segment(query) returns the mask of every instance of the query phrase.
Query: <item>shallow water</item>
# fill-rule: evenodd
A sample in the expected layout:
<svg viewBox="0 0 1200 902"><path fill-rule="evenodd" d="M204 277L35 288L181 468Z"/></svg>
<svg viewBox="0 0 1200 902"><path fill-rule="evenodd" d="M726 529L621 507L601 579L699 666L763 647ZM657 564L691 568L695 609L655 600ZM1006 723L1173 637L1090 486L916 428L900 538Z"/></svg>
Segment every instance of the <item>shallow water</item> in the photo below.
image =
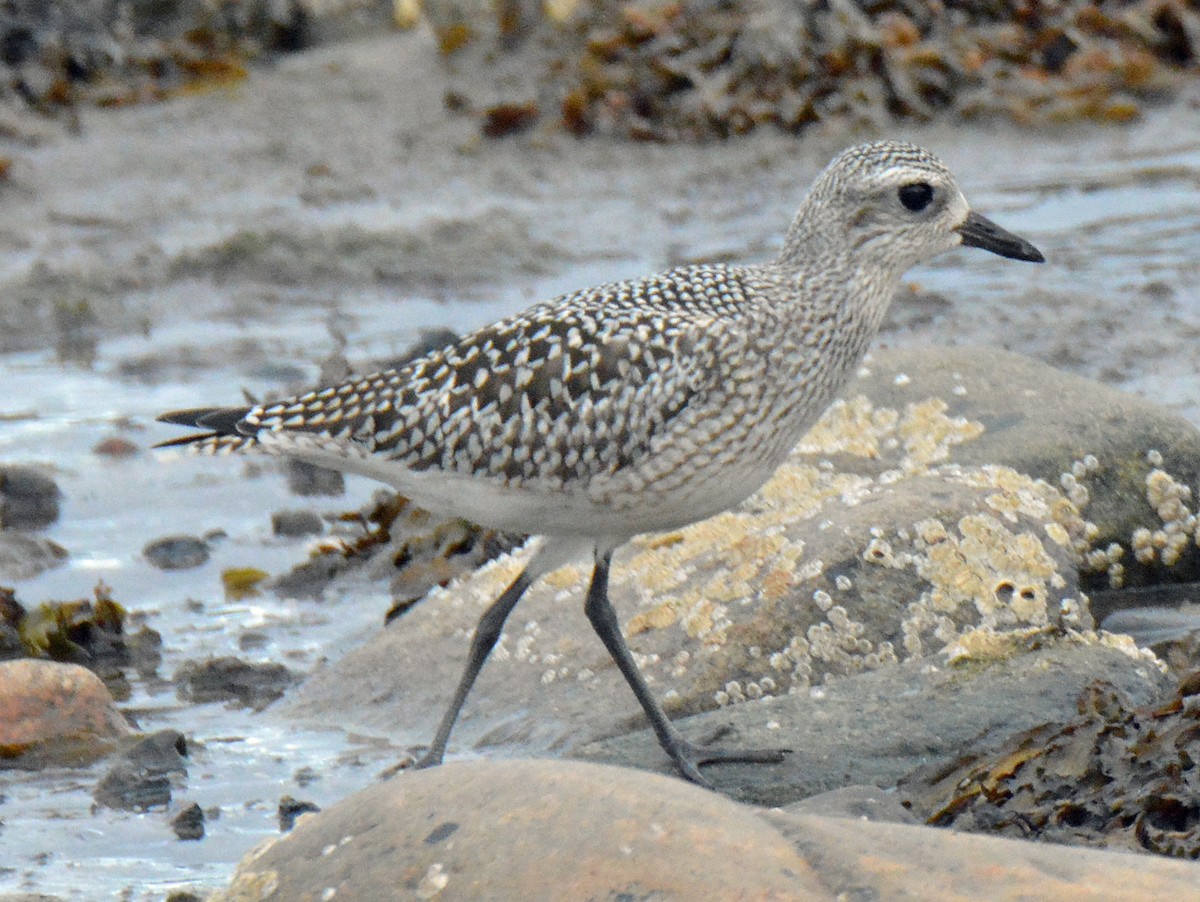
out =
<svg viewBox="0 0 1200 902"><path fill-rule="evenodd" d="M759 259L769 256L806 183L837 138L802 145L773 136L709 148L592 147L563 142L488 145L457 156L436 143L462 139L459 124L414 137L404 151L364 130L360 144L387 146L410 170L387 178L346 151L344 187L365 179L372 187L315 206L298 203L288 165L339 134L264 138L245 97L88 115L85 134L29 152L31 198L17 199L0 251L0 275L28 288L31 265L48 260L63 297L94 297L100 315L92 364L61 362L61 328L30 329L8 344L29 349L0 356L0 460L40 462L52 468L66 499L61 519L44 533L71 551L69 564L15 587L24 604L87 596L99 578L164 636L163 677L185 660L232 653L307 671L373 634L390 602L385 586L355 581L316 603L274 597L226 600L219 575L225 568L255 566L279 574L307 557L309 542L271 537L269 512L304 505L330 512L354 509L375 487L351 478L344 498L289 498L284 478L272 467L165 452L112 461L91 452L100 439L119 433L144 448L178 433L151 421L162 410L281 392L287 379L313 380L342 333L353 361L394 355L429 325L466 330L561 291L698 259ZM958 173L972 204L1037 244L1051 261L1044 267L1022 266L977 252L955 251L909 277L952 302L916 318L901 310L883 343L999 344L1146 395L1200 423L1200 386L1194 349L1200 330L1200 146L1197 109L1182 102L1132 129L1039 134L1000 130L924 129L905 134L938 150ZM397 727L391 743L299 729L244 710L180 703L169 688L135 680L127 707L145 730L176 727L193 741L188 776L169 810L135 814L91 809L91 789L104 768L0 773L0 890L33 890L82 899L158 899L172 886L220 886L249 847L277 833L276 804L284 793L325 806L368 783L409 744L424 740ZM402 278L371 267L313 276L311 261L357 254L354 240L331 256L325 239L353 225L386 237L396 226L462 220L462 282ZM193 276L183 267L139 268L139 249L178 263L264 221L263 234L292 236L296 245L283 259L248 265L248 250ZM144 543L170 533L224 531L208 564L190 571L158 572L140 556ZM413 272L435 271L454 255L457 227L398 255ZM192 801L221 810L199 843L176 841L168 823L176 811ZM76 172L71 190L50 187L56 173L91 157L109 175L124 158L124 179L91 184ZM315 76L284 72L262 77L262 93L310 90ZM161 147L172 130L192 167L170 168ZM104 262L143 283L106 288ZM346 98L303 93L307 113ZM527 241L539 249L513 262L509 243ZM229 132L210 142L205 115ZM238 642L251 631L264 643L244 652ZM222 153L239 175L220 176ZM374 44L353 62L367 67ZM499 215L502 235L486 231Z"/></svg>

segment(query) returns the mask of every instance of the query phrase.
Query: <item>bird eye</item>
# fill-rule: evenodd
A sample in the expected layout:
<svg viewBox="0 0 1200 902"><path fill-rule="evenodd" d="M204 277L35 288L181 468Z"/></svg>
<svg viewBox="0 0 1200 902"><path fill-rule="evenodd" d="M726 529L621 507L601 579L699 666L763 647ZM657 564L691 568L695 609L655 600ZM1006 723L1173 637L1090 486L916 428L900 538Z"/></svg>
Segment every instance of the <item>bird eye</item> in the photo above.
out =
<svg viewBox="0 0 1200 902"><path fill-rule="evenodd" d="M898 189L899 200L905 208L913 212L919 212L925 209L933 199L934 190L928 183L918 182L904 185Z"/></svg>

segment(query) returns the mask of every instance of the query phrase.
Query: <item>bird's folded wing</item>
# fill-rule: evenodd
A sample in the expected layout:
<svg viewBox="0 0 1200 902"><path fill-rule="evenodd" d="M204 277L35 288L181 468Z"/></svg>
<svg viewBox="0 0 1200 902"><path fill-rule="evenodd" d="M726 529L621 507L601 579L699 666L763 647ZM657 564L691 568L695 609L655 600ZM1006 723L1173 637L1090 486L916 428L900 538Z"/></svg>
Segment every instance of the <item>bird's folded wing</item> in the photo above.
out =
<svg viewBox="0 0 1200 902"><path fill-rule="evenodd" d="M635 465L651 444L717 377L718 346L725 334L710 313L694 310L617 311L602 317L587 309L556 309L553 318L536 309L490 326L403 368L359 378L288 400L252 408L211 408L169 413L160 419L207 430L166 444L194 444L199 450L219 453L254 445L263 433L270 434L269 450L285 454L291 441L310 449L319 444L357 456L367 453L416 472L439 470L519 484L566 485Z"/></svg>

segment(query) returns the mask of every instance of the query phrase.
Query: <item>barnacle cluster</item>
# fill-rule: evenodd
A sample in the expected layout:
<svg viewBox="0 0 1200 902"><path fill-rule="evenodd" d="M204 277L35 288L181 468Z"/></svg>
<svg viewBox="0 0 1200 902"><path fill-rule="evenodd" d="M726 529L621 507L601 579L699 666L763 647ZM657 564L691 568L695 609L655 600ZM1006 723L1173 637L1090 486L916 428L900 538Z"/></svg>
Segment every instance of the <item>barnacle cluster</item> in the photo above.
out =
<svg viewBox="0 0 1200 902"><path fill-rule="evenodd" d="M1159 450L1151 449L1144 456L1148 469L1144 481L1146 503L1159 522L1157 526L1146 525L1135 528L1124 542L1112 541L1101 547L1095 544L1098 531L1091 523L1083 542L1077 543L1076 550L1082 555L1082 570L1093 573L1104 574L1111 588L1121 588L1125 583L1127 572L1127 552L1131 552L1133 560L1144 567L1172 567L1177 566L1191 547L1200 545L1200 521L1191 509L1192 489L1163 468L1165 459ZM1063 490L1081 511L1090 502L1090 493L1085 480L1098 474L1101 468L1094 455L1088 455L1060 475L1060 483Z"/></svg>

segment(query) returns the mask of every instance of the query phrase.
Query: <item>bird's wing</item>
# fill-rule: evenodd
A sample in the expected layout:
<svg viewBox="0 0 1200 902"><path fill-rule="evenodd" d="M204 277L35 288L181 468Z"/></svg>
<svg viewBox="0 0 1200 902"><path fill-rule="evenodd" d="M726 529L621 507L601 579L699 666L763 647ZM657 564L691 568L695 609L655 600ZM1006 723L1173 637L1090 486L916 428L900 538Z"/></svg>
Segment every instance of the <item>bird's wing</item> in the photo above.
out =
<svg viewBox="0 0 1200 902"><path fill-rule="evenodd" d="M542 305L478 331L403 368L370 375L284 401L247 409L215 408L169 413L160 419L199 427L205 432L166 443L218 453L262 444L277 453L288 453L289 443L309 450L323 446L337 456L384 458L412 472L444 471L472 477L490 477L511 485L536 483L549 487L576 484L635 465L652 443L715 379L726 332L719 328L722 311L704 303L613 303L612 286L602 287Z"/></svg>

